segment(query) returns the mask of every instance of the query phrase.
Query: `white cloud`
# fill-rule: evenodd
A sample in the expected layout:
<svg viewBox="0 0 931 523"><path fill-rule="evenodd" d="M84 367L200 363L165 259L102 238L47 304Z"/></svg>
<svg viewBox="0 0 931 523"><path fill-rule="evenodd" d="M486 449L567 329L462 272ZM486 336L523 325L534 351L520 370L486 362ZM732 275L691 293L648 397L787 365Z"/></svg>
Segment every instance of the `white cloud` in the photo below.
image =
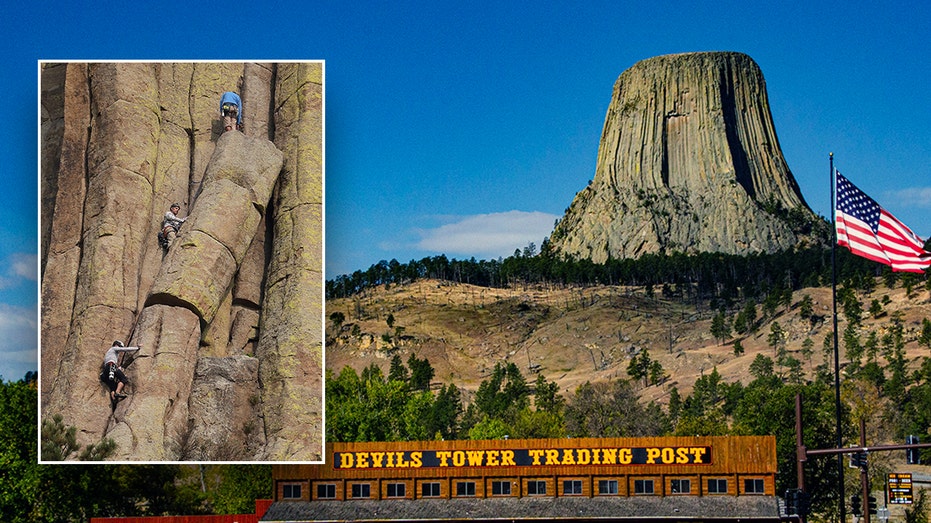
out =
<svg viewBox="0 0 931 523"><path fill-rule="evenodd" d="M31 281L37 281L38 273L37 255L24 253L15 253L10 257L11 263L10 271L13 275L24 278Z"/></svg>
<svg viewBox="0 0 931 523"><path fill-rule="evenodd" d="M20 284L23 280L27 280L35 282L38 278L38 269L37 256L34 254L22 253L12 253L5 261L5 270L0 269L0 290L12 288Z"/></svg>
<svg viewBox="0 0 931 523"><path fill-rule="evenodd" d="M889 192L890 201L895 201L901 207L927 208L931 208L931 187L918 187Z"/></svg>
<svg viewBox="0 0 931 523"><path fill-rule="evenodd" d="M417 245L419 249L441 253L474 256L478 258L493 258L511 256L515 249L521 249L532 242L539 248L542 239L549 235L558 216L541 212L508 211L508 212L485 214L463 217L454 223L443 225L437 228L420 231L422 238Z"/></svg>
<svg viewBox="0 0 931 523"><path fill-rule="evenodd" d="M36 371L38 367L38 334L36 310L32 308L16 307L5 304L0 304L0 376L5 381L15 381L20 379L29 371Z"/></svg>

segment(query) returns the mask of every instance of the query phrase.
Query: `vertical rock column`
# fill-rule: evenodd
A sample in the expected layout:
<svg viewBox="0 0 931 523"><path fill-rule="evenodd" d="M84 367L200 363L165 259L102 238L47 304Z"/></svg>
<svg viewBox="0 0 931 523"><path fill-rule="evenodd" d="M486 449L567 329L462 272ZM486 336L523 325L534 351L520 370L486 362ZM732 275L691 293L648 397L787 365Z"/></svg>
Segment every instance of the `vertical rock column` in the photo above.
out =
<svg viewBox="0 0 931 523"><path fill-rule="evenodd" d="M43 192L54 189L54 198L43 204L43 230L48 223L48 238L43 269L41 328L42 338L42 388L44 396L50 390L64 352L71 322L74 302L75 281L81 254L80 248L84 199L86 190L85 154L88 143L88 130L90 122L89 91L86 64L60 64L53 67L65 75L60 85L64 86L59 100L62 120L60 141L53 145L43 136ZM57 165L48 165L54 158ZM47 85L43 77L43 86Z"/></svg>
<svg viewBox="0 0 931 523"><path fill-rule="evenodd" d="M189 109L194 126L191 130L192 157L191 162L189 195L187 199L188 206L193 206L198 194L202 189L206 171L219 137L224 133L219 111L219 101L222 93L226 91L239 91L244 65L235 63L194 63L189 92Z"/></svg>
<svg viewBox="0 0 931 523"><path fill-rule="evenodd" d="M265 452L257 458L268 460L319 460L322 455L322 324L323 306L322 273L323 117L322 64L289 64L278 65L275 92L275 142L285 154L285 162L274 197L274 243L266 279L261 328L257 351L260 362L259 374L263 387L263 407L267 444Z"/></svg>
<svg viewBox="0 0 931 523"><path fill-rule="evenodd" d="M143 264L139 271L138 277L142 290L137 301L137 310L141 311L153 282L160 269L163 259L163 250L157 241L164 214L172 202L181 202L184 216L189 212L187 197L190 185L193 148L191 135L195 127L193 114L189 101L195 64L174 64L155 64L161 121L158 140L158 152L153 189L151 216L147 240L143 247ZM216 119L215 115L196 115L203 121L210 121L211 116ZM202 172L196 179L202 179Z"/></svg>
<svg viewBox="0 0 931 523"><path fill-rule="evenodd" d="M208 345L201 354L219 357L254 354L256 332L258 324L263 280L266 261L266 241L265 213L258 227L254 238L237 274L232 292L211 326L204 334L204 343ZM268 116L273 103L272 97L275 65L247 63L243 65L242 89L244 133L248 137L272 139L268 124Z"/></svg>
<svg viewBox="0 0 931 523"><path fill-rule="evenodd" d="M41 211L40 220L41 224L40 241L41 268L44 271L50 237L51 220L57 195L57 181L64 131L65 79L67 71L67 64L42 64L40 74L40 138L41 142L40 163L41 182L40 193Z"/></svg>
<svg viewBox="0 0 931 523"><path fill-rule="evenodd" d="M118 445L116 459L149 460L174 460L183 452L189 431L188 400L192 387L202 326L210 323L230 291L234 277L249 247L282 166L282 155L269 140L248 138L238 132L227 132L221 136L206 169L203 188L181 233L169 252L155 281L140 317L134 343L144 347L132 365L130 378L135 385L132 399L123 402L117 412L116 422L108 434Z"/></svg>
<svg viewBox="0 0 931 523"><path fill-rule="evenodd" d="M203 187L204 179L208 163L211 158L218 139L224 132L219 111L219 101L223 92L229 91L240 92L245 107L264 102L247 96L242 91L246 64L230 63L203 63L194 65L194 72L189 92L189 104L191 113L198 125L194 126L191 137L192 158L188 205L193 208ZM230 328L232 295L227 294L212 322L206 327L202 335L201 356L224 357Z"/></svg>
<svg viewBox="0 0 931 523"><path fill-rule="evenodd" d="M273 107L273 87L277 65L268 63L246 63L243 67L243 77L242 88L244 133L250 137L261 137L273 140L273 126L270 126L270 115Z"/></svg>
<svg viewBox="0 0 931 523"><path fill-rule="evenodd" d="M149 215L159 122L159 115L154 68L147 64L96 64L89 67L91 129L86 155L86 198L83 203L81 250L74 295L73 320L59 365L52 369L55 379L48 392L43 390L48 415L61 413L66 424L78 427L79 444L96 443L103 433L110 411L109 401L103 399L98 378L104 352L114 339L120 339L131 331L139 288L137 276L141 258L140 248L149 227ZM67 285L67 282L51 282L49 273L43 280L43 286ZM55 220L65 219L65 215L56 215Z"/></svg>

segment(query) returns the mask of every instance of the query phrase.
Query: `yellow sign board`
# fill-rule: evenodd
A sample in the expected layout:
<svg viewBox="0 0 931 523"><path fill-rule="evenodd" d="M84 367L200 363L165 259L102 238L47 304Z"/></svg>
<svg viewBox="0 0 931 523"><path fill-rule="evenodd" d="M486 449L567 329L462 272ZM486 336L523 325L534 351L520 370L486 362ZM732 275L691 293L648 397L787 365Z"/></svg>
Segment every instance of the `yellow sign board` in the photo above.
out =
<svg viewBox="0 0 931 523"><path fill-rule="evenodd" d="M334 454L334 467L339 469L378 468L475 467L574 465L581 466L604 465L698 465L711 463L711 447L705 446L687 447L580 448L550 449L455 450L339 452Z"/></svg>
<svg viewBox="0 0 931 523"><path fill-rule="evenodd" d="M887 477L887 487L889 504L913 504L912 477L911 473L889 473Z"/></svg>

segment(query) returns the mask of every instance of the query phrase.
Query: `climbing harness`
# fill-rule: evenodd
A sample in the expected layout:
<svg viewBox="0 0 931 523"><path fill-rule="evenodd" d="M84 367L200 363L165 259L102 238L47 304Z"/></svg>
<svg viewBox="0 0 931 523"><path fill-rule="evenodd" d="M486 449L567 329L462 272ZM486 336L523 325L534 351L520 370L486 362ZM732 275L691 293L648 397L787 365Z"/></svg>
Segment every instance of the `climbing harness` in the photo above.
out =
<svg viewBox="0 0 931 523"><path fill-rule="evenodd" d="M169 246L168 243L168 234L170 231L174 231L176 235L179 231L179 228L171 225L166 225L158 234L158 242L161 247L167 250Z"/></svg>

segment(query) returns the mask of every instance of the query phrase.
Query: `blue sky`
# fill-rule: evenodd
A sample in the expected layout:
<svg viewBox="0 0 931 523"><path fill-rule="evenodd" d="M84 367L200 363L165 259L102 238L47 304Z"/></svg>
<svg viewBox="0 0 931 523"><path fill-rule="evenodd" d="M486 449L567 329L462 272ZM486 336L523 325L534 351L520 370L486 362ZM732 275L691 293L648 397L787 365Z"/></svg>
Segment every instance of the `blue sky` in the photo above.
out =
<svg viewBox="0 0 931 523"><path fill-rule="evenodd" d="M788 1L654 2L286 2L276 3L164 2L157 8L141 2L100 2L51 8L20 2L0 8L0 28L4 37L4 68L0 88L8 104L0 134L5 151L6 225L0 237L0 377L14 380L35 367L36 284L37 224L37 60L127 59L178 60L326 60L326 277L330 278L394 258L402 262L443 253L454 258L497 258L544 238L572 200L593 176L600 132L616 77L639 60L667 53L720 50L746 52L760 65L766 80L774 121L783 152L808 204L819 214L830 215L828 152L834 152L837 168L922 237L931 236L931 104L927 100L931 78L931 11L926 2L905 1L890 8L876 2L809 2L797 7ZM230 30L223 24L229 18L242 24Z"/></svg>

